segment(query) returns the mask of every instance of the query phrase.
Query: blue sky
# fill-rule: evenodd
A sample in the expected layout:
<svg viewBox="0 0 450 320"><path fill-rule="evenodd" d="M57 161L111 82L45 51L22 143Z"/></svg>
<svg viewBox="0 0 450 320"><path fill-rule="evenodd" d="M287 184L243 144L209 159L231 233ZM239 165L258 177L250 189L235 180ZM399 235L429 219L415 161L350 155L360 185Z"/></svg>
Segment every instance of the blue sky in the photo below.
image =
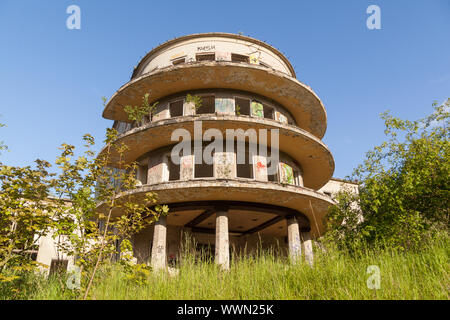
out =
<svg viewBox="0 0 450 320"><path fill-rule="evenodd" d="M420 118L431 112L433 100L441 102L450 97L450 0L382 1L378 0L314 1L104 1L97 0L44 1L0 0L0 121L8 125L0 130L0 141L4 141L11 150L0 155L0 161L12 165L29 165L37 158L53 161L58 153L58 146L64 142L80 146L82 134L91 133L96 137L100 148L105 128L112 125L112 121L102 118L102 96L110 97L118 88L129 80L133 68L144 54L164 41L190 33L213 32L242 33L267 42L282 51L294 66L299 80L311 86L323 101L328 114L328 128L324 140L334 155L336 164L335 177L346 177L363 158L366 151L383 141L383 124L379 117L380 113L388 109L398 116L410 119ZM66 25L66 8L74 3L81 8L81 30L67 30ZM367 7L373 3L381 8L381 30L370 30L366 27Z"/></svg>

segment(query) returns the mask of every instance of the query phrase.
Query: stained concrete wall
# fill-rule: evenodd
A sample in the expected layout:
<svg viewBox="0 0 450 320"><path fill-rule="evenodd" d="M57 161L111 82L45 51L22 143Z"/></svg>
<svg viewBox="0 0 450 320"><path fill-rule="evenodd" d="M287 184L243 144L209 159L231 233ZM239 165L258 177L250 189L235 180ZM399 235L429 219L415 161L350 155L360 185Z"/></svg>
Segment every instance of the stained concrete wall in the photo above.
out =
<svg viewBox="0 0 450 320"><path fill-rule="evenodd" d="M67 270L72 272L74 265L74 261L73 257L63 253L58 249L57 244L59 240L62 243L67 242L66 238L62 236L59 239L58 237L54 239L52 233L40 238L38 243L39 247L36 261L41 264L39 267L42 272L47 276L50 272L50 267L53 260L68 260Z"/></svg>
<svg viewBox="0 0 450 320"><path fill-rule="evenodd" d="M253 42L240 39L236 39L224 37L216 37L212 36L186 40L175 43L155 52L152 56L147 57L135 74L135 77L159 69L173 65L173 61L184 58L186 62L195 62L197 54L214 53L216 61L231 61L231 54L238 54L250 57L250 63L267 65L272 68L285 73L291 76L294 76L287 65L279 55L265 47L260 46Z"/></svg>
<svg viewBox="0 0 450 320"><path fill-rule="evenodd" d="M334 178L333 178L329 180L327 184L326 184L321 188L318 191L326 194L332 197L337 193L342 190L346 189L356 194L360 193L359 192L358 188L358 184L352 182Z"/></svg>

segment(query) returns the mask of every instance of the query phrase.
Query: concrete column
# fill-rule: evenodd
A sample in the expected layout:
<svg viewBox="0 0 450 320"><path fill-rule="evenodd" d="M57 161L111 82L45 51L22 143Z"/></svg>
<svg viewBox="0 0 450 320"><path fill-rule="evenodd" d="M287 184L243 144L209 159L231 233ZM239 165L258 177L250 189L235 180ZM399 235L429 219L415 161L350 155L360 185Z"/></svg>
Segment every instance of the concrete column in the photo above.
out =
<svg viewBox="0 0 450 320"><path fill-rule="evenodd" d="M218 211L216 214L216 228L215 251L215 263L219 265L223 270L229 270L229 263L230 259L229 254L229 243L228 220L228 211Z"/></svg>
<svg viewBox="0 0 450 320"><path fill-rule="evenodd" d="M154 227L153 240L151 261L151 265L154 270L160 270L166 268L166 245L167 223L166 216L161 216L157 222L155 222Z"/></svg>
<svg viewBox="0 0 450 320"><path fill-rule="evenodd" d="M232 179L236 177L236 172L235 153L231 152L216 152L214 155L215 178L228 179Z"/></svg>
<svg viewBox="0 0 450 320"><path fill-rule="evenodd" d="M301 233L302 247L303 252L304 250L305 258L306 262L311 266L313 266L313 253L312 244L311 235L309 231L302 231Z"/></svg>
<svg viewBox="0 0 450 320"><path fill-rule="evenodd" d="M288 216L287 219L288 239L289 251L289 255L292 263L296 263L300 261L301 259L301 245L300 240L299 227L297 219L293 216Z"/></svg>

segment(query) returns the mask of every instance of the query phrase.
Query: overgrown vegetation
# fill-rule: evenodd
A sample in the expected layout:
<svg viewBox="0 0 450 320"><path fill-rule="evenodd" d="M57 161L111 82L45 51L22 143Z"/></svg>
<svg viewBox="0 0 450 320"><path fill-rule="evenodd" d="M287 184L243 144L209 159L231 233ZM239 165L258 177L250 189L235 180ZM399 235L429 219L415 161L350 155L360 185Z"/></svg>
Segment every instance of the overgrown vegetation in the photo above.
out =
<svg viewBox="0 0 450 320"><path fill-rule="evenodd" d="M124 107L124 111L125 111L127 115L129 120L134 121L139 125L137 126L143 125L145 117L152 117L156 111L158 103L159 102L155 102L152 104L149 103L149 95L148 93L144 95L142 102L140 106L134 106L128 105Z"/></svg>
<svg viewBox="0 0 450 320"><path fill-rule="evenodd" d="M380 246L403 250L413 250L425 247L440 233L448 233L449 222L450 188L450 140L449 121L450 99L441 105L434 104L434 112L425 118L417 121L402 120L391 115L387 112L382 114L385 124L385 132L388 140L367 153L365 161L356 168L351 178L360 182L359 197L345 190L337 196L338 205L332 208L328 218L328 240L337 243L342 248L354 248L372 246Z"/></svg>
<svg viewBox="0 0 450 320"><path fill-rule="evenodd" d="M194 110L196 111L200 108L201 108L203 101L201 97L197 95L195 95L187 94L186 99L186 103L192 103Z"/></svg>
<svg viewBox="0 0 450 320"><path fill-rule="evenodd" d="M50 266L38 265L32 257L32 250L43 236L54 237L59 260L69 256L77 258L75 262L79 269L79 277L76 284L85 299L89 297L89 290L95 283L97 270L115 259L118 254L117 243L127 244L132 236L156 220L162 214L167 214L168 207L157 205L155 193L144 194L144 201L137 203L133 201L130 196L118 198L123 192L136 188L136 164L123 162L124 153L129 149L124 145L117 143L118 132L114 129L107 129L104 149L97 157L92 149L95 143L93 137L88 134L83 137L85 151L76 157L75 146L63 143L61 147L61 154L55 161L57 173L50 173L51 163L40 160L36 160L36 168L7 166L0 162L0 282L13 283L29 278L31 273ZM139 116L143 110L134 109L129 112L130 119ZM121 210L122 214L118 217L112 217L113 210ZM140 268L133 265L128 268ZM144 103L149 99L146 95Z"/></svg>
<svg viewBox="0 0 450 320"><path fill-rule="evenodd" d="M174 276L137 270L131 273L119 264L106 264L101 267L98 280L93 287L90 297L97 300L104 299L237 299L449 299L450 278L448 265L449 249L449 240L444 238L434 242L432 246L420 252L401 252L397 250L375 250L361 251L356 255L340 250L330 249L326 253L316 249L315 265L313 269L304 263L299 265L291 265L284 259L273 254L278 250L261 252L255 255L242 258L233 258L230 272L223 273L213 262L195 263L195 258L192 254L182 257L179 274ZM30 274L29 277L16 282L0 284L0 299L77 299L77 292L69 289L64 285L65 279L53 277L48 280ZM380 288L376 290L366 287L369 276L367 269L371 264L380 267L381 277Z"/></svg>

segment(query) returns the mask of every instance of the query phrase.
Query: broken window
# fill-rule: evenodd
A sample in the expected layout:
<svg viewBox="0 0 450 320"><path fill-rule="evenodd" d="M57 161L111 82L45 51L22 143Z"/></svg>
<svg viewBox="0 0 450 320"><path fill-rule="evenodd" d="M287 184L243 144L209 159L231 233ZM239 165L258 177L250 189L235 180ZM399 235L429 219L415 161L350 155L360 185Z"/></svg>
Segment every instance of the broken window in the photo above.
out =
<svg viewBox="0 0 450 320"><path fill-rule="evenodd" d="M197 54L196 57L196 61L215 61L215 53L210 53L206 54Z"/></svg>
<svg viewBox="0 0 450 320"><path fill-rule="evenodd" d="M113 126L118 132L120 134L125 133L125 132L130 130L133 124L121 121L116 121Z"/></svg>
<svg viewBox="0 0 450 320"><path fill-rule="evenodd" d="M208 114L215 113L215 97L213 96L201 96L201 107L197 109L196 114Z"/></svg>
<svg viewBox="0 0 450 320"><path fill-rule="evenodd" d="M300 181L299 172L297 170L293 170L294 182L295 185L298 186L302 186L300 185Z"/></svg>
<svg viewBox="0 0 450 320"><path fill-rule="evenodd" d="M169 105L170 118L171 117L175 117L182 116L183 114L183 100L177 100L179 101L171 102Z"/></svg>
<svg viewBox="0 0 450 320"><path fill-rule="evenodd" d="M182 64L186 62L186 58L184 57L182 58L180 58L172 60L172 64L175 65L177 65Z"/></svg>
<svg viewBox="0 0 450 320"><path fill-rule="evenodd" d="M263 105L263 108L264 118L270 119L274 119L274 109L266 105Z"/></svg>
<svg viewBox="0 0 450 320"><path fill-rule="evenodd" d="M245 145L245 162L243 163L239 163L239 157L237 157L237 161L236 172L237 177L253 179L253 159L252 155L249 151L249 146L247 142ZM237 147L237 142L235 146L236 153L236 155L239 151Z"/></svg>
<svg viewBox="0 0 450 320"><path fill-rule="evenodd" d="M168 163L169 177L169 181L173 181L180 180L180 164L178 164L178 165L173 162L170 156L169 155L167 159Z"/></svg>
<svg viewBox="0 0 450 320"><path fill-rule="evenodd" d="M249 99L241 98L235 98L235 104L236 114L239 115L250 115L250 101Z"/></svg>
<svg viewBox="0 0 450 320"><path fill-rule="evenodd" d="M141 165L138 167L137 178L143 185L147 184L148 166L149 165Z"/></svg>
<svg viewBox="0 0 450 320"><path fill-rule="evenodd" d="M274 182L278 182L278 180L277 173L273 173L275 174L268 174L268 181Z"/></svg>
<svg viewBox="0 0 450 320"><path fill-rule="evenodd" d="M207 164L202 161L202 163L200 164L195 163L195 170L194 174L195 178L202 178L213 177L214 175L214 169L213 164Z"/></svg>
<svg viewBox="0 0 450 320"><path fill-rule="evenodd" d="M248 56L237 54L231 54L231 58L232 62L242 62L249 63L249 59Z"/></svg>

